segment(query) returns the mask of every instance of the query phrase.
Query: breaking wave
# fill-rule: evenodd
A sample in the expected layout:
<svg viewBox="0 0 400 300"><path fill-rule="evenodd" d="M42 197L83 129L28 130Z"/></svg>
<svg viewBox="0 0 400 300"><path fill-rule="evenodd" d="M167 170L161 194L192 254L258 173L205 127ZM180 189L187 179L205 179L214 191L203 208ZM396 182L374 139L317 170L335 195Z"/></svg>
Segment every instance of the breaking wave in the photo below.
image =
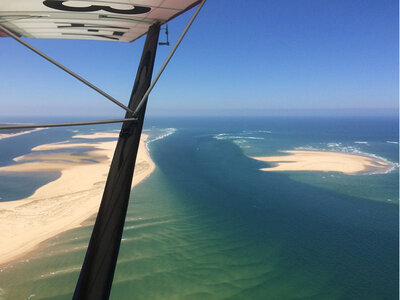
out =
<svg viewBox="0 0 400 300"><path fill-rule="evenodd" d="M369 143L365 141L354 141L355 144L363 144L368 145Z"/></svg>
<svg viewBox="0 0 400 300"><path fill-rule="evenodd" d="M152 127L154 128L142 130L144 131L142 132L149 134L149 136L146 142L146 145L147 151L150 151L149 146L150 143L163 139L173 134L177 131L177 128L158 128Z"/></svg>
<svg viewBox="0 0 400 300"><path fill-rule="evenodd" d="M368 155L369 154L363 152L356 146L348 146L344 145L340 142L336 143L330 142L332 143L324 143L319 146L311 146L309 145L297 147L293 148L296 150L302 150L323 151L327 151L340 152L349 153L360 154L364 154Z"/></svg>
<svg viewBox="0 0 400 300"><path fill-rule="evenodd" d="M160 140L169 136L175 133L178 130L175 128L165 128L163 129L157 129L158 132L159 130L159 134L155 134L154 136L150 136L147 142L148 143L154 142L155 141ZM151 130L152 131L155 129Z"/></svg>
<svg viewBox="0 0 400 300"><path fill-rule="evenodd" d="M247 136L244 134L251 133L255 133L253 132L247 131L243 131L244 135L233 135L226 133L222 133L214 135L213 138L217 140L229 140L231 141L238 146L243 149L246 148L252 148L247 143L251 140L262 140L266 139L262 137L251 136Z"/></svg>
<svg viewBox="0 0 400 300"><path fill-rule="evenodd" d="M260 137L249 136L231 135L227 133L221 133L213 136L214 139L221 140L263 140L266 138Z"/></svg>
<svg viewBox="0 0 400 300"><path fill-rule="evenodd" d="M269 130L254 130L248 131L250 130L245 130L241 132L246 134L250 133L248 134L259 133L265 133L270 134L273 132Z"/></svg>
<svg viewBox="0 0 400 300"><path fill-rule="evenodd" d="M58 270L49 272L47 273L42 274L35 280L41 279L53 277L60 275L62 275L77 272L81 270L81 266L80 265L78 266L71 266L73 267Z"/></svg>

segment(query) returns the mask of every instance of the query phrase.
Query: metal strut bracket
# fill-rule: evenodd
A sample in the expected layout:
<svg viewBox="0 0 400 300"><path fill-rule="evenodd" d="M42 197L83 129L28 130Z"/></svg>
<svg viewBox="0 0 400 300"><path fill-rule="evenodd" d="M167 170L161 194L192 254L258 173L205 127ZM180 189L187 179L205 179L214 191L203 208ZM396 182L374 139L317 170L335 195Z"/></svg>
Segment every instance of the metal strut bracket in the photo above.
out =
<svg viewBox="0 0 400 300"><path fill-rule="evenodd" d="M137 116L141 108L144 104L146 101L148 96L152 90L171 59L175 52L177 48L183 39L190 27L204 5L206 1L207 0L203 0L199 5L186 26L175 44L171 50L168 56L161 67L151 84L137 106L133 114L133 116Z"/></svg>
<svg viewBox="0 0 400 300"><path fill-rule="evenodd" d="M168 23L165 24L165 27L164 31L165 29L166 41L164 42L160 42L157 44L161 46L162 45L168 46L170 45L169 40L169 34L168 27Z"/></svg>

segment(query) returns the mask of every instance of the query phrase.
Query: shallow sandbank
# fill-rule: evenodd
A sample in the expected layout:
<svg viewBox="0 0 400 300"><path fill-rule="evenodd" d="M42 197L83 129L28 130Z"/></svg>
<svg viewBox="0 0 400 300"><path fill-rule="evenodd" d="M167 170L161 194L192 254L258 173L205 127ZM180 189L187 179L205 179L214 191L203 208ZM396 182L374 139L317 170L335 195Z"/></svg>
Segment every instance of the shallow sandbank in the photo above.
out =
<svg viewBox="0 0 400 300"><path fill-rule="evenodd" d="M281 151L289 155L287 155L264 157L251 157L254 159L261 161L274 163L274 166L267 168L261 168L262 171L325 171L340 172L346 174L353 174L366 173L370 174L377 173L386 173L394 167L394 164L385 160L369 156L355 154L336 152L314 151L310 151Z"/></svg>
<svg viewBox="0 0 400 300"><path fill-rule="evenodd" d="M112 156L116 145L116 141L94 143L62 143L42 145L35 148L31 154L14 159L19 164L1 167L0 172L46 172L59 171L62 175L57 179L39 188L29 198L7 202L0 202L0 264L4 264L21 256L34 249L42 242L62 232L79 226L86 220L97 212L100 203ZM146 178L154 170L155 166L148 153L145 145L146 135L142 135L136 165L133 185L137 184ZM52 150L72 148L70 153L45 154L35 155L35 150ZM77 146L92 149L84 153L73 153ZM96 134L100 139L105 136Z"/></svg>

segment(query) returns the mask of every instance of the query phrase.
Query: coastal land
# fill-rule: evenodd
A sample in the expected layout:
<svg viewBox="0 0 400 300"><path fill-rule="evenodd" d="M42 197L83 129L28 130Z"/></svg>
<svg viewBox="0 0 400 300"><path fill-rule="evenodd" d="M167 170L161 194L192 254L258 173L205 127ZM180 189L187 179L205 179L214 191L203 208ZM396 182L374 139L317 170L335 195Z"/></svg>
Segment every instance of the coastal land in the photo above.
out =
<svg viewBox="0 0 400 300"><path fill-rule="evenodd" d="M93 140L93 142L66 142L41 145L32 149L31 153L14 159L16 164L0 167L0 173L53 172L60 172L59 178L39 188L29 197L14 201L0 202L0 265L5 264L18 258L38 247L40 243L65 231L82 226L83 222L97 213L117 140L95 142L96 138L116 138L119 134L111 133L96 133L89 135L77 135L73 137ZM153 172L155 166L148 153L145 142L148 136L142 134L136 164L132 187L142 181ZM53 150L63 149L62 153ZM78 151L79 148L85 148Z"/></svg>
<svg viewBox="0 0 400 300"><path fill-rule="evenodd" d="M254 157L251 158L264 162L273 163L273 167L263 168L259 169L262 171L326 171L338 172L346 174L372 174L385 173L391 170L395 165L392 163L382 159L365 155L361 155L349 153L303 150L296 150L294 151L281 151L287 155L274 156Z"/></svg>
<svg viewBox="0 0 400 300"><path fill-rule="evenodd" d="M45 129L43 128L36 128L34 129L22 131L13 132L5 133L0 133L0 140L7 138L9 138L13 137L30 133L41 130Z"/></svg>

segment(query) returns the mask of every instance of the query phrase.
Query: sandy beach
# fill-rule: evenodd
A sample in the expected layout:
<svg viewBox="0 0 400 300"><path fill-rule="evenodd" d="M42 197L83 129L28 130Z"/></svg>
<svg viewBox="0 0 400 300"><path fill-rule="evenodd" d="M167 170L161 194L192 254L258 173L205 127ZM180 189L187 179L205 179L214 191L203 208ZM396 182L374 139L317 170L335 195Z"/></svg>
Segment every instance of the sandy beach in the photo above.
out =
<svg viewBox="0 0 400 300"><path fill-rule="evenodd" d="M267 168L261 168L260 171L327 171L340 172L346 174L371 173L385 173L394 167L393 163L378 158L362 155L337 152L314 151L310 151L281 151L287 155L264 157L251 157L254 159L261 161L273 163L274 166Z"/></svg>
<svg viewBox="0 0 400 300"><path fill-rule="evenodd" d="M18 164L0 167L0 172L47 172L56 171L62 173L59 178L39 188L29 197L19 200L7 202L0 202L0 264L4 264L20 257L36 248L42 242L64 231L81 226L82 223L97 212L100 203L112 156L114 152L116 141L94 142L98 138L118 137L118 134L111 133L96 133L92 135L78 135L73 138L94 139L91 143L80 142L76 143L70 142L41 145L32 149L31 153L14 159ZM135 170L133 186L139 183L151 174L155 167L147 151L145 143L148 135L142 135ZM58 150L56 149L71 149L71 151L60 153L38 154L34 151ZM89 148L84 152L77 152L74 148Z"/></svg>

